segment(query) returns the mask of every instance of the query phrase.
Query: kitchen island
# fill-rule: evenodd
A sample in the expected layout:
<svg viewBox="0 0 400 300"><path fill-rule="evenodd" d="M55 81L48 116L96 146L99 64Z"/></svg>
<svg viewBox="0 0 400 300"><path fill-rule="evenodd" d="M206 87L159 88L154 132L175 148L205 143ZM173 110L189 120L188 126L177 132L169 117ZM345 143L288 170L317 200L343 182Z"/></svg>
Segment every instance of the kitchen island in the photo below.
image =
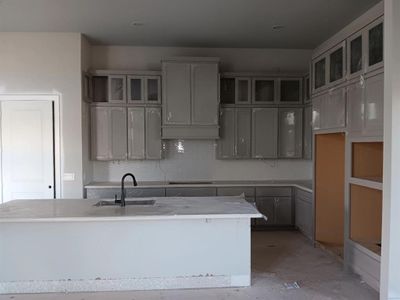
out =
<svg viewBox="0 0 400 300"><path fill-rule="evenodd" d="M132 290L249 286L251 275L251 252L250 219L262 217L258 211L241 197L163 197L147 199L155 201L154 205L96 206L98 199L18 200L0 205L0 293L23 293Z"/></svg>

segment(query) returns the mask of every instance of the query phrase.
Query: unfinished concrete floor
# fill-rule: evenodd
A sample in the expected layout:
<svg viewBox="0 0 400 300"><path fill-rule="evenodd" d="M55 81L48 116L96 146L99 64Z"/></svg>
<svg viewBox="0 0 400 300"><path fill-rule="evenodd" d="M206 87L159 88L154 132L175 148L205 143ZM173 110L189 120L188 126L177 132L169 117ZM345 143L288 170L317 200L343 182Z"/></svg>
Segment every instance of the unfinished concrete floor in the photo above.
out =
<svg viewBox="0 0 400 300"><path fill-rule="evenodd" d="M342 270L342 266L336 259L319 249L314 248L299 232L254 232L252 236L252 286L248 288L200 289L190 290L146 291L124 292L89 293L53 294L21 295L2 295L0 299L28 300L103 300L107 299L118 300L148 300L152 299L173 300L203 300L216 299L220 300L227 299L231 300L246 299L250 300L263 299L299 299L310 300L337 299L366 300L379 298L378 293L369 287L353 274L347 274ZM284 283L292 283L296 281L300 288L287 289Z"/></svg>

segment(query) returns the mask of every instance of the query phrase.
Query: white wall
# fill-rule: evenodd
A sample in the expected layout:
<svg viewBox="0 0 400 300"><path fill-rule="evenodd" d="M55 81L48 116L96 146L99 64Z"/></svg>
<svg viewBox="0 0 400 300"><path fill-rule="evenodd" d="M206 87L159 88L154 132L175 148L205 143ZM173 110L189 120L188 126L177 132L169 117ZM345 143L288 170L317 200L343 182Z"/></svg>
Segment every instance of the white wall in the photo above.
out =
<svg viewBox="0 0 400 300"><path fill-rule="evenodd" d="M310 179L312 175L312 162L301 160L236 160L224 161L215 159L215 141L193 141L187 140L183 142L185 151L181 154L176 148L177 140L166 142L166 148L165 159L160 161L98 162L93 162L93 181L118 181L125 172L133 172L139 180L252 180L275 179ZM100 46L92 46L92 69L137 70L161 70L160 60L164 57L175 56L215 56L221 58L221 72L287 72L306 73L311 55L311 50L250 49L196 48L150 47Z"/></svg>
<svg viewBox="0 0 400 300"><path fill-rule="evenodd" d="M0 32L0 93L47 94L52 93L61 95L61 132L62 154L62 173L75 173L75 181L63 181L63 197L82 197L82 136L81 113L81 56L81 35L77 33L12 33Z"/></svg>

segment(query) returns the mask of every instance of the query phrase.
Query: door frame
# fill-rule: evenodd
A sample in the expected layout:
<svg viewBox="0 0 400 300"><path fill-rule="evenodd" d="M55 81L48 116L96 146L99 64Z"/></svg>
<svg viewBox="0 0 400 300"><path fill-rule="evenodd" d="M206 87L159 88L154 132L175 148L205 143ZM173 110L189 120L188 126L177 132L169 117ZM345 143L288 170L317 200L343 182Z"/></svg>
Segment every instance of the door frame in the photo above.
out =
<svg viewBox="0 0 400 300"><path fill-rule="evenodd" d="M53 119L54 133L53 131L54 139L54 172L55 194L55 198L61 198L63 193L62 176L63 162L62 158L61 137L61 117L60 110L61 94L0 94L0 102L3 101L50 101L53 105ZM0 155L0 190L2 190L3 181L2 170L2 160ZM3 200L1 194L0 196L0 204ZM0 142L0 154L2 151ZM0 132L0 141L2 137Z"/></svg>

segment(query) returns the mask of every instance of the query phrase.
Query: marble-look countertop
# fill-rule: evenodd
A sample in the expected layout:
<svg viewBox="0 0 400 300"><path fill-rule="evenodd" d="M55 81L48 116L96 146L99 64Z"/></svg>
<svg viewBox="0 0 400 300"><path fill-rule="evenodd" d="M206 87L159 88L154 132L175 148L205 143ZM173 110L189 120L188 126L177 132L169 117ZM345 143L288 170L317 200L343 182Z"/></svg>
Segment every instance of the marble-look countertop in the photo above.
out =
<svg viewBox="0 0 400 300"><path fill-rule="evenodd" d="M255 181L212 181L202 180L200 181L172 181L168 182L162 181L146 181L138 182L138 186L135 187L128 183L124 186L127 188L166 188L197 187L226 187L265 186L293 186L304 190L312 193L312 180L277 180ZM119 182L93 182L85 186L86 189L97 188L119 188L122 184ZM174 184L169 183L173 182Z"/></svg>
<svg viewBox="0 0 400 300"><path fill-rule="evenodd" d="M132 220L153 220L176 219L197 219L258 218L262 216L255 207L239 196L222 197L162 197L142 198L139 200L150 199L156 200L154 205L132 205L123 207L117 206L94 206L100 199L62 199L40 200L14 200L0 205L0 223L22 222L89 221L109 221Z"/></svg>

